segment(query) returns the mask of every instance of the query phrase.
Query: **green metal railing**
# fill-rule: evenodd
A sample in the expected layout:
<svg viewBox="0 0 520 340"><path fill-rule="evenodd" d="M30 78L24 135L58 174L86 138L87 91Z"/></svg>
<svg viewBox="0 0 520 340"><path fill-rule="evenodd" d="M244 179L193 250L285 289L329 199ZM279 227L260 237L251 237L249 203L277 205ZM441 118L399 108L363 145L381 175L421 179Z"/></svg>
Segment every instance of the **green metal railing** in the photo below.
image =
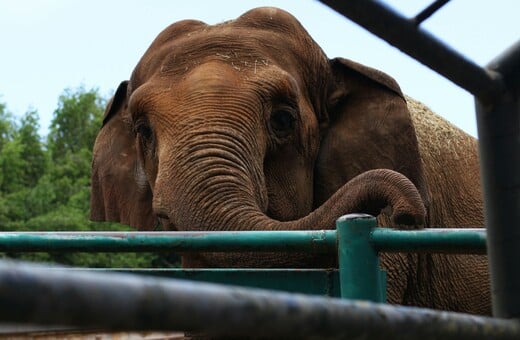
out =
<svg viewBox="0 0 520 340"><path fill-rule="evenodd" d="M114 233L110 232L47 232L43 233L11 232L0 233L0 252L74 251L88 252L111 251L225 252L254 251L260 257L264 251L326 253L338 257L338 269L153 269L110 269L110 271L135 273L147 275L127 275L100 269L31 266L23 263L0 261L0 320L7 322L60 325L106 329L143 330L147 329L204 331L212 334L249 336L255 334L271 337L365 337L401 339L406 332L408 338L479 339L517 339L520 334L520 324L515 320L496 319L410 307L398 307L376 303L385 301L386 275L379 267L379 252L430 252L482 254L486 252L486 233L484 229L447 229L397 230L376 227L376 219L370 215L352 214L337 219L336 230L316 231L290 231L198 232L194 233L166 232L145 233L139 232ZM153 277L162 276L308 294L302 295ZM308 295L336 296L341 300Z"/></svg>
<svg viewBox="0 0 520 340"><path fill-rule="evenodd" d="M336 247L335 230L325 231L245 231L233 232L229 231L215 232L8 232L0 233L0 251L29 252L75 251L82 252L134 252L158 251L179 252L203 252L207 251L218 252L241 251L291 251L334 252Z"/></svg>
<svg viewBox="0 0 520 340"><path fill-rule="evenodd" d="M134 252L157 251L182 252L269 251L327 253L338 257L339 266L338 270L324 269L118 269L114 270L129 272L255 287L295 292L385 302L386 281L385 274L379 267L378 252L431 252L484 254L486 250L486 235L484 229L428 229L408 231L376 227L376 219L370 215L354 214L337 219L337 230L305 231L255 231L227 232L27 232L0 232L0 252L48 252L67 251L90 252Z"/></svg>

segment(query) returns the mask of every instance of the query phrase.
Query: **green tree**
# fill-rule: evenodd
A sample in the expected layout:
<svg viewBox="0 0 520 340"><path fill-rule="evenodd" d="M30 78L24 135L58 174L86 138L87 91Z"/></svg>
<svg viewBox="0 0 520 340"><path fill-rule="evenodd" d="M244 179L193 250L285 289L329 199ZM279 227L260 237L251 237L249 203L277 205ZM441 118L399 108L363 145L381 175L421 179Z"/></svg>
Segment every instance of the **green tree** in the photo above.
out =
<svg viewBox="0 0 520 340"><path fill-rule="evenodd" d="M27 111L21 121L17 136L19 143L24 146L21 151L21 157L28 166L23 169L21 181L22 181L25 187L34 187L37 183L39 179L44 173L46 166L46 160L44 151L38 131L39 129L39 118L38 114L35 110Z"/></svg>
<svg viewBox="0 0 520 340"><path fill-rule="evenodd" d="M32 110L26 113L21 119L17 129L13 129L16 124L10 124L10 131L0 152L0 191L4 199L3 208L0 213L4 218L2 219L12 222L19 220L25 220L33 216L35 212L33 208L38 206L33 204L30 199L32 190L37 184L40 177L44 174L46 163L45 156L45 152L38 133L38 116L36 111Z"/></svg>
<svg viewBox="0 0 520 340"><path fill-rule="evenodd" d="M8 141L12 140L15 128L12 115L8 112L4 103L0 103L0 151L3 147Z"/></svg>
<svg viewBox="0 0 520 340"><path fill-rule="evenodd" d="M15 132L15 124L11 113L7 111L5 103L0 103L0 226L1 230L4 230L6 225L11 221L11 202L7 195L17 189L17 171L24 165L20 156L22 146L13 140ZM12 182L14 178L16 182Z"/></svg>
<svg viewBox="0 0 520 340"><path fill-rule="evenodd" d="M46 174L49 182L53 183L54 191L52 196L54 200L53 204L57 207L61 205L67 205L72 197L83 197L82 208L86 218L88 210L90 178L92 150L96 135L100 128L105 102L96 89L86 90L83 86L75 89L67 89L59 98L58 108L54 112L50 127L50 131L47 141L47 148L52 161ZM73 199L72 204L78 205L77 199Z"/></svg>
<svg viewBox="0 0 520 340"><path fill-rule="evenodd" d="M28 165L28 164L22 157L24 146L19 139L15 137L13 140L7 140L0 151L0 169L1 173L0 178L0 191L5 194L11 193L23 189L24 185L22 178L24 170Z"/></svg>
<svg viewBox="0 0 520 340"><path fill-rule="evenodd" d="M52 155L52 160L57 160L68 154L73 154L77 153L82 149L92 150L95 138L100 127L105 104L105 100L100 96L97 89L86 90L83 86L76 89L67 89L59 98L58 108L55 110L48 138L48 147Z"/></svg>

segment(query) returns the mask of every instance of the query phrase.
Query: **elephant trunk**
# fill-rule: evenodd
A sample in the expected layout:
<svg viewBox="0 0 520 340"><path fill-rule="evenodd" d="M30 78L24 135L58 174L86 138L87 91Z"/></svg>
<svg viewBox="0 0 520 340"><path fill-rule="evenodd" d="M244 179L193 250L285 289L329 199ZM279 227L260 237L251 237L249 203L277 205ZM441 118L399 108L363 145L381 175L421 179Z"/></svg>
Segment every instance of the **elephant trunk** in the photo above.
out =
<svg viewBox="0 0 520 340"><path fill-rule="evenodd" d="M369 171L358 176L347 183L320 207L302 218L291 221L279 221L268 217L263 209L256 204L252 190L239 183L243 178L232 177L212 180L215 185L221 180L221 188L206 190L202 188L194 189L195 195L202 190L208 198L201 198L200 202L207 202L198 205L185 216L187 222L178 224L184 230L310 230L333 229L337 218L344 214L361 212L378 215L380 210L388 206L392 206L392 220L397 224L422 224L424 220L425 210L420 196L414 185L404 176L391 170L380 169ZM318 266L333 267L337 258L326 254L284 253L264 253L260 254L246 253L209 253L205 254L184 254L182 262L184 267L314 267ZM227 171L220 170L220 176ZM217 173L216 169L208 173Z"/></svg>
<svg viewBox="0 0 520 340"><path fill-rule="evenodd" d="M390 206L392 210L391 218L394 224L416 225L423 224L426 212L421 197L413 183L400 173L386 169L377 169L368 171L355 177L347 183L318 208L306 216L294 221L283 222L275 221L266 217L261 218L255 225L263 225L272 230L300 230L333 229L337 218L347 213L366 213L377 216L383 208Z"/></svg>
<svg viewBox="0 0 520 340"><path fill-rule="evenodd" d="M235 223L238 215L247 216L261 214L267 210L267 195L262 169L256 160L262 156L255 154L256 147L252 145L253 138L244 138L226 128L217 128L213 127L211 131L196 130L183 132L184 139L170 144L176 147L164 151L165 157L160 156L159 169L154 192L153 206L156 213L168 218L172 228L180 230L240 230L246 226Z"/></svg>
<svg viewBox="0 0 520 340"><path fill-rule="evenodd" d="M394 171L386 169L370 170L350 180L322 205L302 218L291 221L278 221L267 216L267 194L261 166L249 160L262 158L258 155L246 155L233 151L238 136L233 136L233 143L220 135L213 134L204 138L204 145L193 144L186 148L184 154L176 158L177 164L169 173L184 173L189 175L176 176L169 201L167 205L161 204L164 197L159 191L154 194L156 210L158 206L166 206L162 211L167 211L168 216L175 226L183 230L297 230L330 229L334 228L335 220L343 214L361 212L376 215L387 206L392 207L392 221L397 224L422 224L426 212L421 197L416 188L406 177ZM172 189L172 185L167 186L158 184L158 188L167 188ZM182 207L179 211L174 207Z"/></svg>

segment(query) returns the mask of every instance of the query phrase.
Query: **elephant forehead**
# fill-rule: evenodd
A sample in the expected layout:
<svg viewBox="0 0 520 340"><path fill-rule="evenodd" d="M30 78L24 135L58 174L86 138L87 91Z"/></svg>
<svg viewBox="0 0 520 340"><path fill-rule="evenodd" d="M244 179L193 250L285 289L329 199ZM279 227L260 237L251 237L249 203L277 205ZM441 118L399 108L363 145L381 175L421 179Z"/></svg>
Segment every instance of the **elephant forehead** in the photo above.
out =
<svg viewBox="0 0 520 340"><path fill-rule="evenodd" d="M264 32L253 32L248 29L233 29L229 27L221 27L210 32L199 32L183 38L164 46L156 54L157 66L163 74L183 75L199 65L211 61L220 61L228 64L238 71L254 71L254 67L261 67L288 59L296 53L291 51L285 46L276 46L273 37L267 37Z"/></svg>
<svg viewBox="0 0 520 340"><path fill-rule="evenodd" d="M278 25L274 22L263 24L246 16L248 20L240 19L212 26L203 26L181 35L172 35L168 40L160 38L160 44L156 42L146 53L138 67L137 73L145 77L159 71L164 74L181 75L189 71L198 65L209 60L218 60L226 62L233 66L238 71L250 71L262 66L274 63L286 69L293 67L297 70L303 66L307 69L312 70L313 63L327 60L319 47L300 25L300 29L289 29L290 25Z"/></svg>
<svg viewBox="0 0 520 340"><path fill-rule="evenodd" d="M237 72L232 67L232 66L224 62L215 61L211 61L195 66L180 82L180 88L189 92L198 90L211 91L228 88L235 88L240 86L240 78Z"/></svg>
<svg viewBox="0 0 520 340"><path fill-rule="evenodd" d="M221 60L206 62L196 66L179 81L179 90L183 90L189 93L193 91L199 91L215 93L232 91L236 95L240 93L246 93L252 90L255 92L274 92L283 96L292 96L300 94L297 75L296 77L287 72L283 69L275 65L267 63L244 63L243 68L238 68L232 63Z"/></svg>

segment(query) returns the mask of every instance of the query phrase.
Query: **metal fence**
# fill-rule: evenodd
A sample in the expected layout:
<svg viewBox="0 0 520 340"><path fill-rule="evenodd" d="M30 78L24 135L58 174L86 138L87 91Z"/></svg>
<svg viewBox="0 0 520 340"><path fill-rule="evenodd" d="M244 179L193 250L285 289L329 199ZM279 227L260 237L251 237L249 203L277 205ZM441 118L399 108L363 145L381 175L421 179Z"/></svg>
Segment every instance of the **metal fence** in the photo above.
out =
<svg viewBox="0 0 520 340"><path fill-rule="evenodd" d="M34 266L12 262L0 262L0 321L120 330L200 331L215 335L230 336L305 337L336 338L361 336L403 339L420 336L428 338L514 339L520 336L520 322L407 307L393 307L380 303L385 301L385 276L379 267L378 252L432 252L481 254L486 252L486 234L484 229L430 229L407 231L377 228L376 219L368 215L353 214L342 217L337 222L337 229L328 231L262 232L152 233L0 233L0 251L138 251L163 250L184 252L199 251L302 251L316 253L338 253L339 270L197 269L167 269L143 273L170 277L168 278L96 272L89 269L70 269ZM250 289L193 282L193 279L236 285L257 287ZM293 294L262 290L257 288L285 290ZM171 277L191 280L175 280ZM293 292L315 295L301 295Z"/></svg>
<svg viewBox="0 0 520 340"><path fill-rule="evenodd" d="M279 251L286 252L327 253L338 258L339 269L182 269L178 268L156 269L118 269L121 271L168 277L242 285L251 287L266 288L296 292L366 300L385 303L386 281L379 265L379 252L431 252L481 254L486 253L486 240L485 229L427 229L408 231L378 228L374 217L361 214L351 214L337 220L337 230L305 231L250 231L228 232L26 232L0 232L0 252L131 252L164 251L180 253L193 252L266 252Z"/></svg>
<svg viewBox="0 0 520 340"><path fill-rule="evenodd" d="M520 255L520 187L520 41L504 52L483 69L418 27L422 20L448 1L436 1L427 9L414 18L405 18L378 1L372 0L352 0L346 1L320 0L324 3L363 27L471 93L475 96L482 182L484 198L485 216L488 235L488 255L491 277L493 312L495 316L516 318L520 317L520 272L514 268Z"/></svg>

